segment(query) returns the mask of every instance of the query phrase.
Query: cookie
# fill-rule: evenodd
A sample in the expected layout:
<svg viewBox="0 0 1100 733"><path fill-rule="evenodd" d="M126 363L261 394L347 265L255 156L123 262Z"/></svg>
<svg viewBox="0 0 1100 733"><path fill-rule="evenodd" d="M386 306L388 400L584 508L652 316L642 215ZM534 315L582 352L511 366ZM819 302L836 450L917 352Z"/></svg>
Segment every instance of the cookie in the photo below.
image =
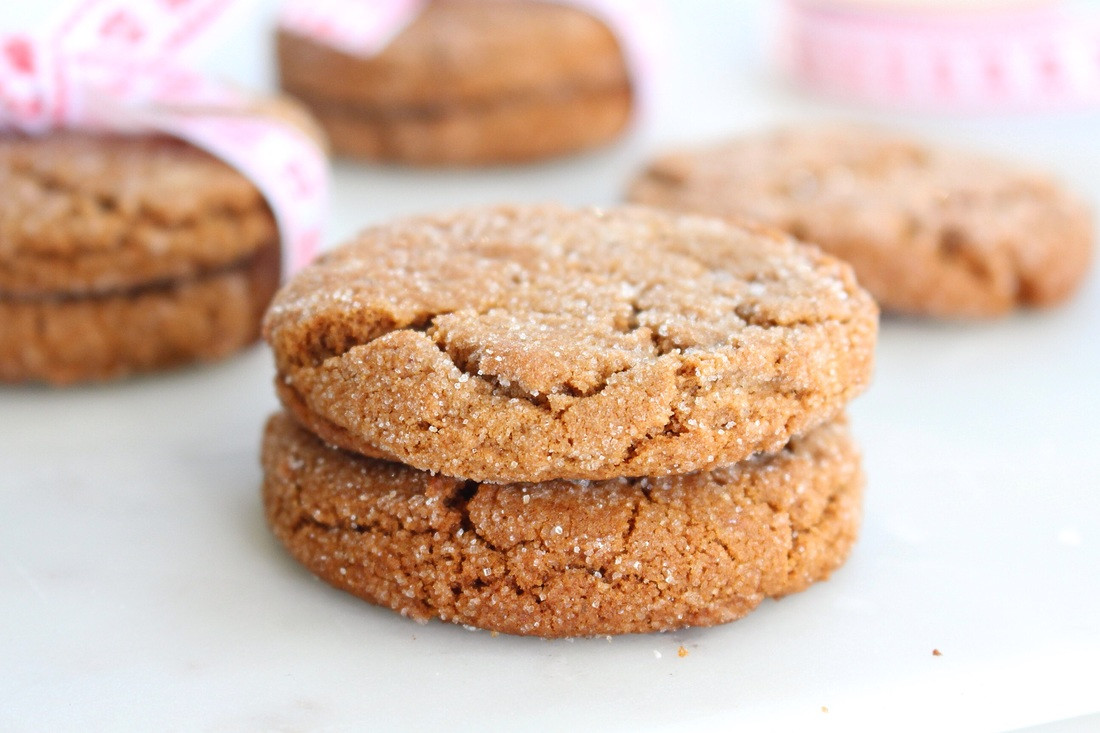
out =
<svg viewBox="0 0 1100 733"><path fill-rule="evenodd" d="M785 445L790 437L833 419L870 381L878 311L847 265L777 232L700 217L684 217L639 207L572 210L555 206L476 208L447 215L410 218L372 229L303 270L276 296L265 318L265 335L275 354L279 398L300 422L328 442L365 455L399 461L419 469L486 482L535 481L665 475L717 468Z"/></svg>
<svg viewBox="0 0 1100 733"><path fill-rule="evenodd" d="M276 39L281 87L307 104L320 120L336 152L369 159L431 165L469 165L520 162L563 154L607 143L621 134L631 118L635 95L618 41L604 23L579 10L550 2L503 0L444 0L431 3L376 56L356 56L341 52L314 38L281 28Z"/></svg>
<svg viewBox="0 0 1100 733"><path fill-rule="evenodd" d="M202 276L90 297L0 298L0 381L13 382L31 380L60 384L116 378L131 373L152 371L191 362L217 360L258 339L261 316L278 284L279 250L270 244L240 264Z"/></svg>
<svg viewBox="0 0 1100 733"><path fill-rule="evenodd" d="M279 240L274 218L259 191L243 176L219 160L183 142L160 136L117 137L60 131L40 138L0 134L0 314L0 380L62 383L110 378L225 355L257 339L261 314L277 286L279 275Z"/></svg>
<svg viewBox="0 0 1100 733"><path fill-rule="evenodd" d="M969 153L927 146L887 132L851 127L825 127L786 130L748 136L717 145L670 153L656 160L631 184L630 201L701 214L753 218L816 244L851 263L862 283L887 311L943 317L984 317L1000 315L1020 306L1046 306L1066 300L1088 272L1093 237L1091 211L1049 176Z"/></svg>
<svg viewBox="0 0 1100 733"><path fill-rule="evenodd" d="M263 443L263 495L268 523L293 556L315 574L336 587L417 620L439 619L507 633L553 637L633 633L726 623L745 615L765 599L799 591L826 577L845 560L859 527L862 480L858 454L842 419L827 423L790 442L775 454L754 457L734 466L683 476L580 482L561 481L499 485L449 478L340 451L280 414L268 421Z"/></svg>

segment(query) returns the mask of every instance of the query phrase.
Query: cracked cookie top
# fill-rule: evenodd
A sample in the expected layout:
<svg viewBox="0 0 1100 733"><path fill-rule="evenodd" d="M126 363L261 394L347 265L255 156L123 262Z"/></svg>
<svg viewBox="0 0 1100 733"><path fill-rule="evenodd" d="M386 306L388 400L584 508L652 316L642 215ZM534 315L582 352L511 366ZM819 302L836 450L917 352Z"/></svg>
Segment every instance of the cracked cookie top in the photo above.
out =
<svg viewBox="0 0 1100 733"><path fill-rule="evenodd" d="M162 136L106 136L77 132L59 132L41 138L0 133L0 272L0 296L28 298L110 293L208 273L237 263L277 241L276 225L265 201L254 185L228 165L185 142Z"/></svg>
<svg viewBox="0 0 1100 733"><path fill-rule="evenodd" d="M299 421L336 446L447 475L490 482L654 476L709 469L782 447L790 437L833 418L869 382L878 311L846 265L779 233L700 217L682 217L638 207L575 210L540 206L474 209L441 216L405 219L369 230L300 273L276 297L265 318L265 334L276 355L278 394Z"/></svg>
<svg viewBox="0 0 1100 733"><path fill-rule="evenodd" d="M992 316L1022 305L1046 305L1065 300L1086 276L1092 248L1092 217L1086 205L1048 175L967 152L926 145L890 132L853 126L822 126L771 131L692 149L670 152L651 163L632 184L628 198L637 203L714 216L746 217L778 227L851 263L860 281L887 310L941 316Z"/></svg>

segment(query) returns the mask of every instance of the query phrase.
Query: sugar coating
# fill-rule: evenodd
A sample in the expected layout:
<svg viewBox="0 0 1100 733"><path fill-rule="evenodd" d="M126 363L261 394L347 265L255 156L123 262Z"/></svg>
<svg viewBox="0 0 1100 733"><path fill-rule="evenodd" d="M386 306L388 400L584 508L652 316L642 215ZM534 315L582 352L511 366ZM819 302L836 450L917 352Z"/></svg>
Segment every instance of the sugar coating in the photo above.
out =
<svg viewBox="0 0 1100 733"><path fill-rule="evenodd" d="M841 418L790 441L781 451L710 472L671 477L499 485L449 478L340 451L326 445L284 413L269 420L263 442L264 501L269 524L293 556L331 585L420 621L432 618L506 633L552 637L635 633L724 623L745 615L764 599L799 591L829 575L846 557L858 531L863 478L856 449Z"/></svg>
<svg viewBox="0 0 1100 733"><path fill-rule="evenodd" d="M0 134L0 275L0 297L29 298L111 293L200 275L240 263L261 248L276 241L275 221L260 193L250 181L224 163L184 142L157 136L113 137L77 132L60 132L33 138L6 133Z"/></svg>
<svg viewBox="0 0 1100 733"><path fill-rule="evenodd" d="M277 295L265 319L265 334L275 353L279 397L298 420L330 443L367 455L393 459L423 470L489 482L653 476L707 469L734 463L754 453L781 449L791 436L831 419L869 383L878 312L845 264L777 233L698 217L681 217L637 207L577 210L540 206L473 209L444 216L407 219L369 230L302 272Z"/></svg>
<svg viewBox="0 0 1100 733"><path fill-rule="evenodd" d="M752 218L782 229L852 263L860 280L887 310L942 316L993 316L1021 305L1047 305L1063 301L1078 287L1088 269L1093 239L1092 218L1087 206L1047 175L969 153L924 145L885 131L847 126L827 126L774 131L665 155L651 164L630 186L630 201L708 215Z"/></svg>
<svg viewBox="0 0 1100 733"><path fill-rule="evenodd" d="M614 34L597 18L559 3L482 0L475 2L432 2L379 53L368 58L342 53L316 40L281 30L276 40L281 84L287 91L306 102L318 116L338 152L361 157L426 164L476 164L514 162L554 155L604 143L621 133L631 117L634 96L623 55Z"/></svg>

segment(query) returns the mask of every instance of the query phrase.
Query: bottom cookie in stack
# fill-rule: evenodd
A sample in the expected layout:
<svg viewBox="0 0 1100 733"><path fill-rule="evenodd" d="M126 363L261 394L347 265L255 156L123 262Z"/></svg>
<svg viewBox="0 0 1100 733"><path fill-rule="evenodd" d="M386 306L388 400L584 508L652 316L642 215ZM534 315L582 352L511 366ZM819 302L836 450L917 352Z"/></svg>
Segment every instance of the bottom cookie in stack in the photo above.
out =
<svg viewBox="0 0 1100 733"><path fill-rule="evenodd" d="M0 381L40 381L60 385L83 381L102 380L199 361L211 361L223 358L256 340L263 311L277 286L280 265L277 245L271 244L243 262L220 271L177 282L160 283L125 291L84 296L59 296L21 299L0 295L0 319L5 325L0 331Z"/></svg>
<svg viewBox="0 0 1100 733"><path fill-rule="evenodd" d="M792 594L828 577L846 558L858 531L863 480L858 453L842 418L793 439L783 449L716 470L656 478L492 484L446 477L330 447L283 413L269 419L263 443L264 503L271 528L296 559L331 585L420 621L434 618L512 634L558 637L636 633L724 623L745 616L765 598Z"/></svg>

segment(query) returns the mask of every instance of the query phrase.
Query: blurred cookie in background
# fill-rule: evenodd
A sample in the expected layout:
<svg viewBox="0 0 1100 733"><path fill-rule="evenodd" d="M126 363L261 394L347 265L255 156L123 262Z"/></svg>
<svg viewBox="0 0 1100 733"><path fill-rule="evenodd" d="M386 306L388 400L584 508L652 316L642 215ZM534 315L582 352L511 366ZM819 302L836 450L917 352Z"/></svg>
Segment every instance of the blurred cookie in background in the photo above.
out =
<svg viewBox="0 0 1100 733"><path fill-rule="evenodd" d="M623 41L605 21L612 13L590 14L588 6L614 5L606 2L563 3L528 0L441 0L403 3L371 13L351 2L287 3L276 39L281 87L307 104L321 121L336 153L365 159L427 165L470 165L520 163L569 153L609 143L623 133L636 110L639 96Z"/></svg>
<svg viewBox="0 0 1100 733"><path fill-rule="evenodd" d="M862 127L833 125L766 132L698 148L667 153L650 164L629 187L628 200L683 211L729 217L749 217L779 228L852 263L859 280L887 311L939 317L988 317L1004 314L1019 306L1050 306L1068 299L1087 274L1093 246L1092 215L1088 207L1049 175L969 152L933 147L890 132Z"/></svg>
<svg viewBox="0 0 1100 733"><path fill-rule="evenodd" d="M134 2L80 4L57 9L52 20L32 17L6 38L0 60L0 305L0 382L43 382L57 385L117 378L226 356L258 339L261 315L281 279L310 260L320 244L327 199L327 160L320 130L303 107L288 98L253 94L195 70L196 48L232 25L233 3L142 3Z"/></svg>
<svg viewBox="0 0 1100 733"><path fill-rule="evenodd" d="M61 131L37 138L8 133L0 137L0 321L0 380L63 383L103 379L227 355L258 338L260 317L279 282L279 237L274 218L259 189L232 167L188 143L160 135L117 136Z"/></svg>

